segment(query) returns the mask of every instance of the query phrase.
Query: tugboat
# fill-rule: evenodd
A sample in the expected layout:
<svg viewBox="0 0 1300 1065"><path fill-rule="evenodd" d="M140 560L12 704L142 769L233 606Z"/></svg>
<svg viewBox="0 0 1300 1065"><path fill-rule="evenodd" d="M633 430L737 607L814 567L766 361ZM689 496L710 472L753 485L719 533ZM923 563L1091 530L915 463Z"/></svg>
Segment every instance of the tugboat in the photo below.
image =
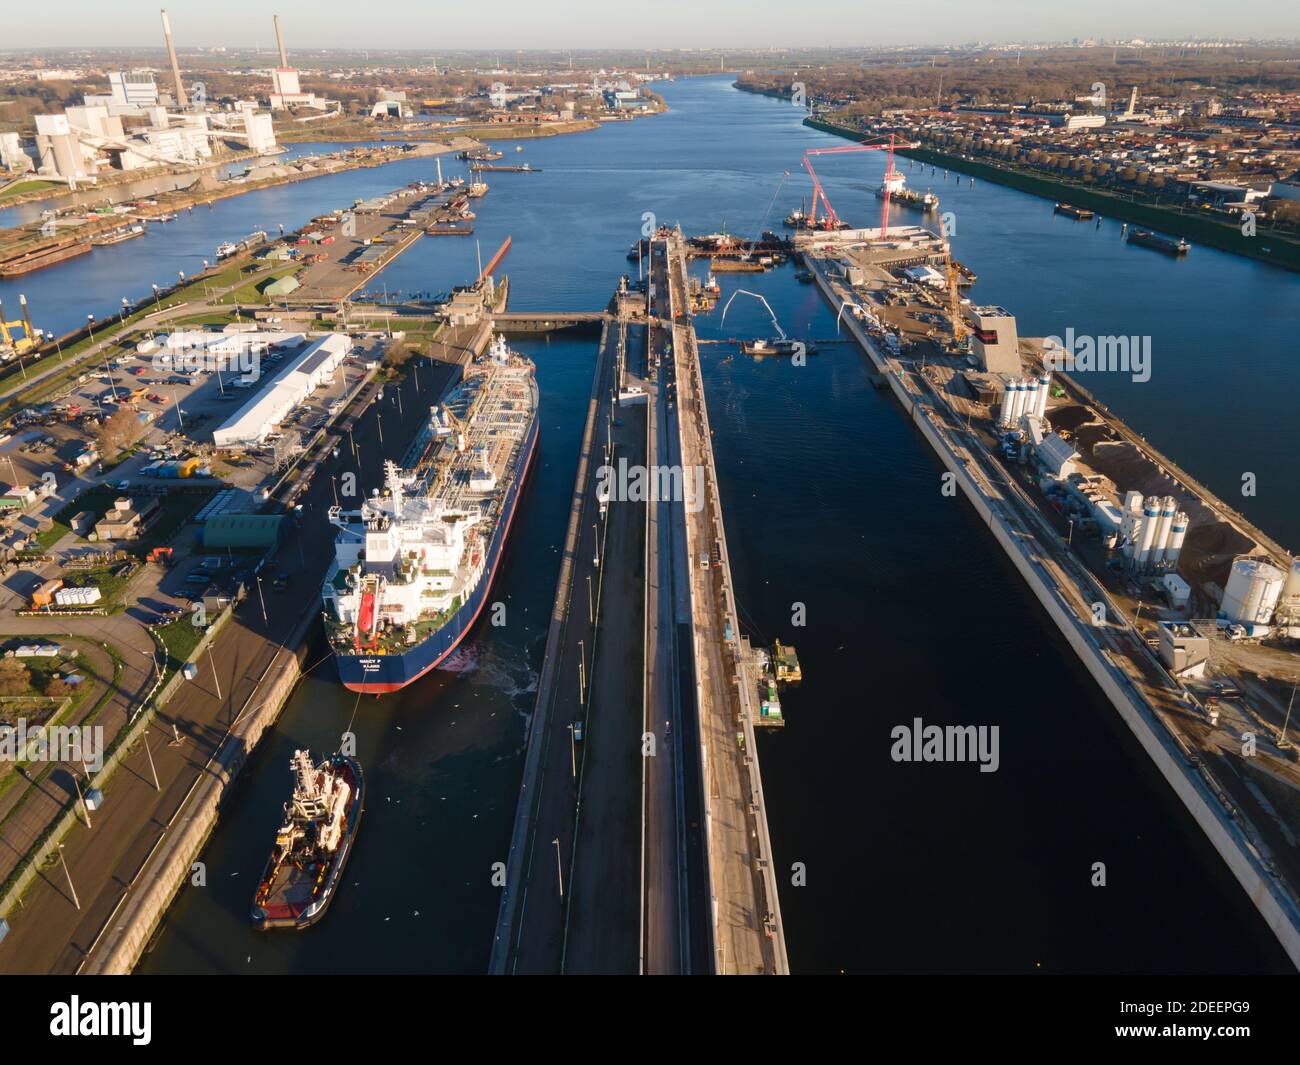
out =
<svg viewBox="0 0 1300 1065"><path fill-rule="evenodd" d="M761 338L751 341L742 341L739 346L742 354L754 356L792 356L800 352L808 355L816 352L815 346L810 342L802 342L784 338L776 339Z"/></svg>
<svg viewBox="0 0 1300 1065"><path fill-rule="evenodd" d="M273 928L305 929L316 923L324 914L342 878L344 867L355 837L363 809L364 787L362 770L357 760L338 753L314 766L309 750L295 750L289 766L295 777L293 796L284 808L284 821L277 833L275 845L256 892L251 917L254 927L263 931Z"/></svg>

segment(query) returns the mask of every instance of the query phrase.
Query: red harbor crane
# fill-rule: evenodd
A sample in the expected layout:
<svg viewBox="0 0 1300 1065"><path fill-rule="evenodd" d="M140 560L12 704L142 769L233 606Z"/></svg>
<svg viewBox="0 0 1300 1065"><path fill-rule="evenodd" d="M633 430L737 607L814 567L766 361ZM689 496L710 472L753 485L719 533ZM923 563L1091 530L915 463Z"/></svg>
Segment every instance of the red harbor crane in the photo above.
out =
<svg viewBox="0 0 1300 1065"><path fill-rule="evenodd" d="M831 229L844 228L844 225L832 206L810 160L810 156L841 154L880 150L888 151L887 162L883 187L881 222L881 240L887 236L890 189L890 180L896 173L894 166L894 152L896 148L916 148L914 143L895 143L894 134L890 133L888 143L850 145L836 147L806 149L802 160L813 181L813 193L810 220L811 228L817 228L817 207L819 199L825 210L826 228Z"/></svg>

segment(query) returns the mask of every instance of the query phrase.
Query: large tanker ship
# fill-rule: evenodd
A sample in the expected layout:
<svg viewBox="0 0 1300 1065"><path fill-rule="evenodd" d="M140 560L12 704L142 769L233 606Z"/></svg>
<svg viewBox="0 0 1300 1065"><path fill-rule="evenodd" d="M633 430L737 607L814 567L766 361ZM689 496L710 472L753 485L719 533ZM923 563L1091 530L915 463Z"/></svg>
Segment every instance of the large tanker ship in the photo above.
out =
<svg viewBox="0 0 1300 1065"><path fill-rule="evenodd" d="M331 507L330 520L338 529L335 560L327 572L322 594L329 638L343 685L356 692L380 694L398 690L440 664L466 636L485 604L536 447L538 394L533 362L510 350L498 335L488 352L466 368L463 380L436 406L402 464L386 463L385 489L377 490L354 511Z"/></svg>

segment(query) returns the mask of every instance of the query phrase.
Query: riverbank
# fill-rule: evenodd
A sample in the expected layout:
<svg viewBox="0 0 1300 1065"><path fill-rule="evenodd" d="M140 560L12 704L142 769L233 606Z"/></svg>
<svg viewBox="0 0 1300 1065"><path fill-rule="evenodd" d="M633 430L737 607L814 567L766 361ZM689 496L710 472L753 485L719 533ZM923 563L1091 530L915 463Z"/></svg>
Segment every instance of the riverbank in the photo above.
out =
<svg viewBox="0 0 1300 1065"><path fill-rule="evenodd" d="M31 175L26 181L41 187L10 194L0 193L0 208L7 208L49 200L57 208L59 202L74 198L88 190L110 190L146 180L155 180L166 177L200 176L204 173L247 160L265 157L276 153L243 151L226 153L199 166L191 167L168 166L142 171L114 171L98 176L94 182L84 183L77 189L57 180L50 181Z"/></svg>
<svg viewBox="0 0 1300 1065"><path fill-rule="evenodd" d="M458 126L451 128L441 127L429 130L403 130L389 131L363 127L334 130L315 128L308 130L286 132L278 136L281 143L309 142L314 143L393 142L435 142L445 140L449 135L458 138L472 138L479 141L539 139L590 131L603 125L593 119L539 125L514 125L492 124Z"/></svg>
<svg viewBox="0 0 1300 1065"><path fill-rule="evenodd" d="M158 194L151 205L129 214L117 214L88 220L73 228L63 230L51 237L39 237L40 227L33 224L0 231L0 276L4 275L5 265L35 254L56 249L67 244L89 240L96 235L122 226L125 222L150 219L248 193L351 170L379 167L403 158L446 154L475 144L471 139L458 137L449 142L430 142L420 145L414 150L387 148L367 149L354 156L346 152L324 157L313 165L301 165L260 178L213 183L202 178L187 188Z"/></svg>
<svg viewBox="0 0 1300 1065"><path fill-rule="evenodd" d="M1300 242L1272 232L1262 231L1254 236L1245 236L1238 227L1166 207L1129 200L1115 194L1038 175L1005 168L930 148L901 149L896 154L1007 186L1055 202L1068 202L1106 216L1146 226L1210 246L1295 271L1300 271ZM803 120L805 125L856 142L867 140L860 131L810 117Z"/></svg>

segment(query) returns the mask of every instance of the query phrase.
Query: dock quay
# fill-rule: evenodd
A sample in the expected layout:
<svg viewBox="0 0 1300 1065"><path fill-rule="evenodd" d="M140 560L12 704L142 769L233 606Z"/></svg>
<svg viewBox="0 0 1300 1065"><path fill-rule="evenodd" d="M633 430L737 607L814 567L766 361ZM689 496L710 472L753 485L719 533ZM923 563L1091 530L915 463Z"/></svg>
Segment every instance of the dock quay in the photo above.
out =
<svg viewBox="0 0 1300 1065"><path fill-rule="evenodd" d="M679 234L653 240L648 257L654 296L623 281L602 326L561 569L534 713L491 962L493 973L784 973L788 970L754 739L757 673L739 636L693 329L690 325L685 243ZM622 492L612 474L617 468L657 471L647 498ZM699 551L715 551L719 561L707 569L692 563ZM704 485L703 501L691 485Z"/></svg>
<svg viewBox="0 0 1300 1065"><path fill-rule="evenodd" d="M404 157L440 155L454 150L451 144L420 144L412 151L396 146L347 150L320 157L306 157L289 164L277 164L264 175L253 172L248 178L217 181L207 172L212 167L198 168L198 176L189 186L161 191L150 197L151 206L104 216L78 214L56 219L56 230L53 236L42 235L40 223L36 223L0 230L0 276L12 276L53 265L68 258L65 249L89 245L90 239L132 220L147 221L174 212L186 210L250 192L354 169L374 168Z"/></svg>
<svg viewBox="0 0 1300 1065"><path fill-rule="evenodd" d="M80 905L74 906L65 881L38 867L33 877L0 900L0 911L11 927L0 946L0 973L126 973L138 962L176 895L188 888L206 841L260 739L273 724L300 677L328 660L306 658L312 627L318 623L319 587L334 536L326 523L307 520L295 523L292 535L265 563L292 574L292 582L277 595L250 593L221 615L199 643L198 675L190 681L177 672L164 684L160 665L143 656L160 681L93 782L107 797L89 829L82 824L74 793L63 797L67 813L43 845L52 848L60 843ZM381 472L383 457L399 458L428 408L458 376L454 367L429 363L385 387L405 391L405 408L378 403L380 383L373 380L359 391L336 426L311 447L299 476L278 486L271 499L287 513L295 503L309 513L329 508L334 477L350 470L371 481ZM96 619L105 627L125 623L124 619ZM380 413L388 436L382 440ZM346 445L355 439L357 454Z"/></svg>
<svg viewBox="0 0 1300 1065"><path fill-rule="evenodd" d="M965 374L966 359L901 333L902 313L885 301L872 301L865 315L864 291L873 288L870 277L854 277L832 241L804 248L804 261L830 305L840 311L839 320L938 457L950 479L966 497L1094 680L1243 888L1294 964L1300 965L1300 879L1288 828L1264 794L1267 787L1300 788L1293 750L1276 742L1282 709L1252 671L1290 655L1265 647L1239 649L1213 632L1216 624L1203 592L1193 594L1190 617L1210 621L1184 623L1183 628L1208 626L1215 649L1201 667L1236 668L1253 704L1231 696L1220 701L1204 674L1178 669L1155 649L1165 619L1179 616L1143 589L1143 581L1117 571L1101 542L1088 540L1047 502L1046 489L1001 447L987 398L968 399L971 390L954 379ZM1251 547L1265 550L1272 541L1250 538L1250 526L1166 461L1104 408L1093 409L1070 374L1052 370L1052 380L1063 383L1052 429L1068 433L1070 446L1103 468L1087 475L1100 484L1108 473L1121 485L1172 494L1215 541L1228 544L1228 558ZM1213 560L1214 542L1206 546L1189 533L1183 568L1190 576ZM1247 732L1258 739L1254 757L1242 757L1241 738ZM1025 366L1033 364L1032 341L1020 342ZM1108 451L1093 452L1090 440L1107 442ZM1105 464L1112 455L1126 456L1125 464Z"/></svg>
<svg viewBox="0 0 1300 1065"><path fill-rule="evenodd" d="M430 225L456 215L448 209L452 201L464 194L455 186L432 186L424 188L404 188L316 222L308 225L297 243L316 250L309 253L296 277L297 288L276 300L288 307L347 300L420 239Z"/></svg>
<svg viewBox="0 0 1300 1065"><path fill-rule="evenodd" d="M633 508L607 506L602 516L595 475L616 446L627 447L644 434L633 419L615 418L614 398L620 367L629 346L627 317L620 315L602 324L556 593L527 741L523 776L490 964L492 973L635 972L638 877L637 837L630 835L639 804L626 782L637 778L642 726L637 677L641 668L625 669L617 646L607 654L603 633L606 621L639 611L636 584L626 588L628 574L636 574L640 543ZM578 845L579 837L604 815L613 821L596 851ZM588 934L585 913L597 904L609 910L602 940ZM614 747L602 773L588 773L588 751ZM618 793L604 806L584 798L608 784ZM589 895L587 869L599 869L600 891ZM571 955L568 948L571 923L576 947Z"/></svg>
<svg viewBox="0 0 1300 1065"><path fill-rule="evenodd" d="M676 433L682 471L702 469L705 498L685 508L685 538L698 722L699 757L705 806L705 831L713 921L713 971L722 974L788 974L789 969L755 735L757 682L752 656L743 655L709 420L695 333L691 327L686 242L679 232L668 232L664 241L663 274L668 301L667 316L672 325L674 358L667 363L665 387L676 386L677 402L667 411ZM712 555L709 567L691 562Z"/></svg>

